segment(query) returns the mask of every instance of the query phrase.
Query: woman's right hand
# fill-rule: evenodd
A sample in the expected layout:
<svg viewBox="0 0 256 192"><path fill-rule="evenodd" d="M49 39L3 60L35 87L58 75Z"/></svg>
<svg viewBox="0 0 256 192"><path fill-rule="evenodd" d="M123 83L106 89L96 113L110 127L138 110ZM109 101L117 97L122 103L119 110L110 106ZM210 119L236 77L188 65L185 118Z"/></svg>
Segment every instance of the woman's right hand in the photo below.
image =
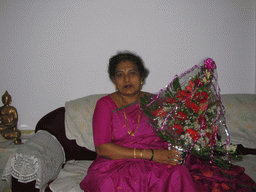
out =
<svg viewBox="0 0 256 192"><path fill-rule="evenodd" d="M154 156L152 160L153 161L160 163L163 163L172 165L176 165L180 164L183 159L182 157L179 157L179 152L175 150L170 150L158 149L154 149Z"/></svg>
<svg viewBox="0 0 256 192"><path fill-rule="evenodd" d="M132 159L136 158L139 159L141 158L146 160L150 160L152 156L152 150L150 149L145 149L128 148L111 143L107 143L97 146L96 149L97 155L98 155L107 159ZM154 149L154 155L152 161L158 162L159 163L163 163L167 164L174 165L180 164L180 161L184 160L182 158L178 156L179 152L175 150Z"/></svg>

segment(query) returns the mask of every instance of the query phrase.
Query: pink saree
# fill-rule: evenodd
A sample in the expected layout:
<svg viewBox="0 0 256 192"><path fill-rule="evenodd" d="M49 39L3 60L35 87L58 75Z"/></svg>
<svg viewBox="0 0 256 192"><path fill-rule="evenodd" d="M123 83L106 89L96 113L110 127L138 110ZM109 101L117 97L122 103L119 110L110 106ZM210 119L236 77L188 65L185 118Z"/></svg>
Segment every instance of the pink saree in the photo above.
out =
<svg viewBox="0 0 256 192"><path fill-rule="evenodd" d="M173 166L152 161L138 159L112 160L106 159L98 156L89 168L86 176L80 184L82 190L91 192L122 191L136 191L140 192L157 191L161 192L174 191L187 191L191 192L196 191L231 191L237 189L247 191L254 188L243 187L243 185L235 186L239 179L245 180L240 182L251 186L256 187L255 183L244 173L241 167L235 167L235 170L232 172L234 177L238 176L238 179L230 183L234 179L229 179L227 183L221 171L212 166L206 165L190 156L186 165L181 165ZM93 130L95 146L110 142L123 146L131 148L152 149L160 149L167 148L167 144L154 132L148 123L145 115L141 112L141 118L139 126L134 137L128 134L129 130L121 108L119 110L110 96L105 96L98 101L95 110L93 120ZM124 107L130 129L134 132L137 126L138 119L139 105L137 102ZM233 172L237 170L236 175ZM203 168L206 172L202 171Z"/></svg>

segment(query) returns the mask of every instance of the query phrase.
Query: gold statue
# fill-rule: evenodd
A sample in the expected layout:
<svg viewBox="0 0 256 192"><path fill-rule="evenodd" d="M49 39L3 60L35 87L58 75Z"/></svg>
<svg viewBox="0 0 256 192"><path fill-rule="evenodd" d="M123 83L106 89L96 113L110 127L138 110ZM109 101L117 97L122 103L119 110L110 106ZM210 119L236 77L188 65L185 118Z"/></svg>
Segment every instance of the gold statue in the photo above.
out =
<svg viewBox="0 0 256 192"><path fill-rule="evenodd" d="M6 91L4 95L2 97L2 101L4 105L5 106L0 107L0 135L1 133L3 137L8 140L14 140L14 143L17 144L21 142L19 138L21 135L21 134L20 130L17 129L18 115L16 108L15 108L11 106L10 105L12 101L12 99L8 92Z"/></svg>

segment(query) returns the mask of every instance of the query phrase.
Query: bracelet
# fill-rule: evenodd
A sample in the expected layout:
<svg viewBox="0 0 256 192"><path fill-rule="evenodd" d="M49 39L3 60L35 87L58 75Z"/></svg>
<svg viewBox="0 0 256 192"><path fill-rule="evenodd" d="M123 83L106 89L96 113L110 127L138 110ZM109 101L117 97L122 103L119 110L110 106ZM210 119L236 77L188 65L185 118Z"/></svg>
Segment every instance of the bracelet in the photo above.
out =
<svg viewBox="0 0 256 192"><path fill-rule="evenodd" d="M154 156L154 151L155 150L151 149L152 153L152 156L150 160L148 161L152 161Z"/></svg>
<svg viewBox="0 0 256 192"><path fill-rule="evenodd" d="M142 151L141 149L140 151L140 158L141 160L143 156Z"/></svg>
<svg viewBox="0 0 256 192"><path fill-rule="evenodd" d="M136 159L136 148L134 148L134 159Z"/></svg>

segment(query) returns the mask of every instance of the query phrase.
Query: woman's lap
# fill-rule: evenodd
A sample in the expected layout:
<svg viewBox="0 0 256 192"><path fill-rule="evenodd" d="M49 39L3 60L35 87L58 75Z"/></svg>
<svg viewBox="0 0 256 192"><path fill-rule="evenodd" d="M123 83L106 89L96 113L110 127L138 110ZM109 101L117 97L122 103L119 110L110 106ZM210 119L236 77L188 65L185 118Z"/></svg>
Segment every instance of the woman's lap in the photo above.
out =
<svg viewBox="0 0 256 192"><path fill-rule="evenodd" d="M194 185L191 177L186 167L184 166L172 166L148 161L140 160L121 161L117 160L111 160L107 170L98 164L90 170L88 170L88 174L81 184L82 189L87 188L94 191L138 191L179 191L193 191ZM92 178L97 175L97 179ZM106 166L106 162L102 164Z"/></svg>

